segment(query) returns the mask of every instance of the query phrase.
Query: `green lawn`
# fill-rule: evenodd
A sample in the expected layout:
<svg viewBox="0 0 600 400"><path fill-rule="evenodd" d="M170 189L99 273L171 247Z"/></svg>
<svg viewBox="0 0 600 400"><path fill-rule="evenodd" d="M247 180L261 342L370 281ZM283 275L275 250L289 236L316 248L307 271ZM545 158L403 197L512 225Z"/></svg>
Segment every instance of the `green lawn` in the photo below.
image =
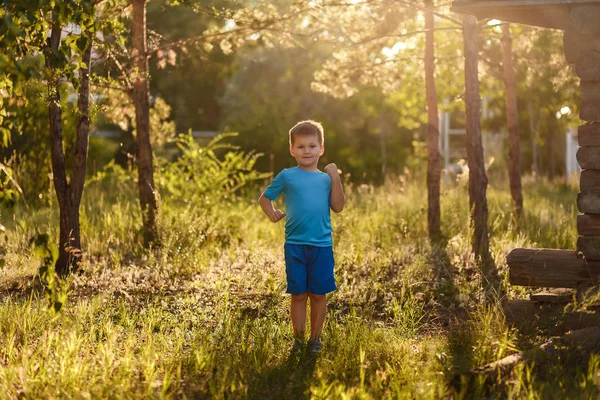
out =
<svg viewBox="0 0 600 400"><path fill-rule="evenodd" d="M48 301L36 275L41 262L30 249L29 238L39 231L57 235L52 219L57 207L29 210L4 211L6 265L0 272L0 398L171 398L250 399L509 398L599 398L600 356L579 354L559 347L555 356L538 363L523 364L490 382L460 373L546 341L551 333L542 329L519 331L506 323L500 305L484 303L478 269L470 253L467 183L445 184L442 197L442 229L446 239L442 247L432 248L426 236L426 189L412 178L392 180L382 187L346 185L348 199L345 211L333 217L338 290L330 295L323 350L318 356L290 353L293 340L289 321L283 258L283 224L272 224L261 212L255 200L257 193L225 202L178 204L164 199L161 205L162 252L146 253L140 249L140 221L133 189L115 189L109 197L99 182L88 185L82 208L82 229L85 251L84 274L70 278L68 300L58 314L48 309ZM491 248L501 275L506 276L506 254L515 247L575 248L576 188L524 181L525 217L518 224L511 212L510 197L505 184L488 189ZM504 282L509 297L525 297L529 289L510 287Z"/></svg>

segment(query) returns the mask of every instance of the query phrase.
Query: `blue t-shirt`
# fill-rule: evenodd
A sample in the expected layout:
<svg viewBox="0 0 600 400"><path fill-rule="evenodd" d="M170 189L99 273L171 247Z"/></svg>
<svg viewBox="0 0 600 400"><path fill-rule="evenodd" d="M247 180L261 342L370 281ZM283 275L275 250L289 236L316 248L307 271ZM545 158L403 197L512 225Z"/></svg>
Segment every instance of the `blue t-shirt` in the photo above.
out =
<svg viewBox="0 0 600 400"><path fill-rule="evenodd" d="M332 246L332 232L330 214L330 202L331 180L329 175L320 171L311 172L298 167L293 167L280 172L266 189L264 195L271 200L275 200L282 191L285 195L286 209L286 222L285 227L286 243L310 245L321 247Z"/></svg>

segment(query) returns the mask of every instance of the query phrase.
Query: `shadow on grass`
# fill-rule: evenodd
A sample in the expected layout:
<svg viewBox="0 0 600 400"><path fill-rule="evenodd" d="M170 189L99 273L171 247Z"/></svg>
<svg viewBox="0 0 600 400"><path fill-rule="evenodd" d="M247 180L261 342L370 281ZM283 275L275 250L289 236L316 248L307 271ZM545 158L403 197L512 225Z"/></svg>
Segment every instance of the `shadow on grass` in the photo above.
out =
<svg viewBox="0 0 600 400"><path fill-rule="evenodd" d="M318 356L306 352L306 348L299 351L291 350L286 361L280 364L264 370L253 377L249 383L247 399L311 399L310 388Z"/></svg>
<svg viewBox="0 0 600 400"><path fill-rule="evenodd" d="M0 302L6 299L10 299L16 301L25 301L32 298L40 298L44 296L46 291L46 287L42 283L38 275L30 275L9 283L8 287L0 287Z"/></svg>
<svg viewBox="0 0 600 400"><path fill-rule="evenodd" d="M452 264L449 256L445 249L447 242L443 239L438 245L433 247L430 257L431 264L437 266L435 277L437 284L433 289L433 296L441 306L438 317L442 322L446 336L446 344L445 359L442 364L445 371L446 384L452 393L452 398L463 399L475 399L484 394L481 390L482 385L466 373L474 367L473 350L477 343L476 334L469 322L467 313L460 305L459 297L460 289L457 279L471 279L470 275L475 273L474 269L462 271L463 276L459 277L460 272Z"/></svg>

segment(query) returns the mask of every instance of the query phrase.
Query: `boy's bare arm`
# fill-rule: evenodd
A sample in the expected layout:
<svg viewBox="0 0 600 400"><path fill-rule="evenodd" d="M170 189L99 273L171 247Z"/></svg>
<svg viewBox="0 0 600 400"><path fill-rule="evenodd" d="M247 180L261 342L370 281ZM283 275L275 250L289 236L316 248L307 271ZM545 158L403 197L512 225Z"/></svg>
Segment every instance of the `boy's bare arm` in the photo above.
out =
<svg viewBox="0 0 600 400"><path fill-rule="evenodd" d="M264 213L269 217L271 221L275 223L284 218L287 215L278 209L276 211L273 206L272 201L262 193L259 199L259 203Z"/></svg>
<svg viewBox="0 0 600 400"><path fill-rule="evenodd" d="M324 169L327 174L331 177L332 183L330 199L330 207L334 212L338 213L342 211L344 207L345 203L345 196L344 194L340 176L339 177L338 169L335 163L332 163L327 165Z"/></svg>

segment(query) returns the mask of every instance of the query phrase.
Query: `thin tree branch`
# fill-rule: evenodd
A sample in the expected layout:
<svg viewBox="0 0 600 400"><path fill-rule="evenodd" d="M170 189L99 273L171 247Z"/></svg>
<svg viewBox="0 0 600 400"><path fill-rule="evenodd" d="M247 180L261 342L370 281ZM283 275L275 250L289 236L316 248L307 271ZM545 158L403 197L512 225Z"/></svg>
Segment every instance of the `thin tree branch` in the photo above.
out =
<svg viewBox="0 0 600 400"><path fill-rule="evenodd" d="M124 86L114 86L109 84L98 82L91 82L92 86L112 90L118 90L128 94L130 93L131 89L128 88Z"/></svg>
<svg viewBox="0 0 600 400"><path fill-rule="evenodd" d="M463 23L452 18L432 10L432 13L436 16L443 19L450 21L462 27ZM410 6L418 9L424 11L428 11L428 9L422 6L421 6L409 1L397 0L396 1L396 2Z"/></svg>

